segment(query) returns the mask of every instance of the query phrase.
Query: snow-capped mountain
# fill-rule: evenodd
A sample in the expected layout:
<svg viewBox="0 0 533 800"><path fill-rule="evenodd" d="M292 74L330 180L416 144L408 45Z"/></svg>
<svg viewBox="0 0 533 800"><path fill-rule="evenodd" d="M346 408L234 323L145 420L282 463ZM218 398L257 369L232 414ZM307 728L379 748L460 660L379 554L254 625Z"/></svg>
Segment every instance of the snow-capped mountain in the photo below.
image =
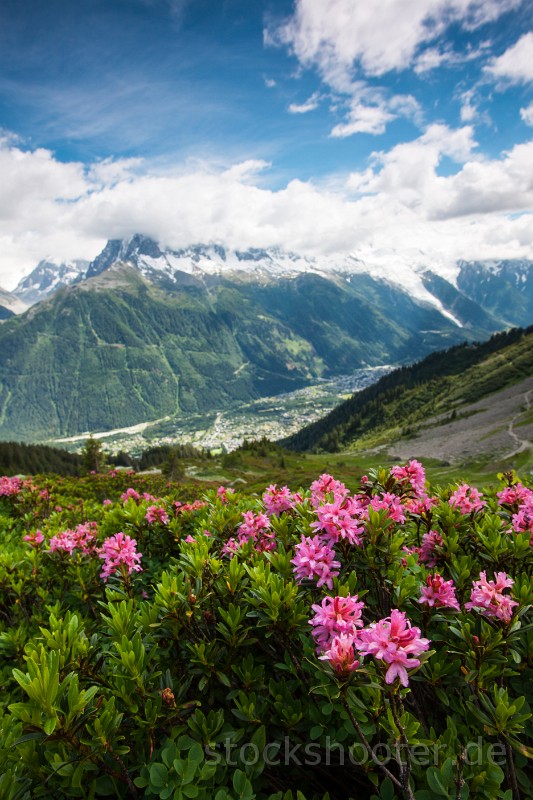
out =
<svg viewBox="0 0 533 800"><path fill-rule="evenodd" d="M215 276L233 276L259 282L292 278L302 274L315 274L327 278L349 282L359 280L366 275L398 292L405 293L416 303L434 308L444 317L459 327L479 324L491 330L512 325L529 325L533 317L533 262L525 260L477 261L473 262L461 261L454 265L434 265L424 261L421 253L413 263L389 253L332 255L316 257L287 252L277 248L228 249L218 244L198 244L179 249L168 248L141 233L128 238L109 240L100 254L90 263L79 260L57 263L50 259L42 260L33 272L19 283L13 294L29 306L51 296L62 287L96 278L117 265L130 265L149 283L171 292L185 285L203 285Z"/></svg>
<svg viewBox="0 0 533 800"><path fill-rule="evenodd" d="M24 303L26 307L41 301L63 287L67 286L84 277L89 263L84 260L74 260L63 262L57 262L48 258L41 261L31 273L20 281L13 293L16 297Z"/></svg>
<svg viewBox="0 0 533 800"><path fill-rule="evenodd" d="M141 235L125 240L112 240L86 269L57 268L49 262L25 289L44 292L45 300L26 313L0 326L0 371L6 400L0 425L0 437L30 439L72 435L89 430L111 430L178 414L203 413L302 387L318 379L350 374L356 369L395 363L406 363L463 341L482 341L499 329L533 322L530 294L531 263L458 265L447 277L426 263L412 267L400 261L370 263L354 256L311 258L271 249L232 250L215 244L171 249Z"/></svg>
<svg viewBox="0 0 533 800"><path fill-rule="evenodd" d="M355 276L365 274L396 287L407 293L418 302L432 306L459 326L463 323L446 309L441 300L429 291L424 280L425 265L410 265L397 259L364 261L353 254L315 257L301 255L275 248L251 248L240 250L232 250L216 244L198 244L180 249L163 248L151 238L137 234L127 240L109 240L103 251L88 267L85 278L94 278L116 264L125 263L134 266L150 283L164 285L167 289L187 283L185 275L203 281L206 276L236 274L246 275L250 278L260 280L293 277L303 273L313 273L328 277L337 276L349 281Z"/></svg>
<svg viewBox="0 0 533 800"><path fill-rule="evenodd" d="M533 320L533 261L510 259L497 261L458 262L457 288L463 293L495 315L509 321L509 324L528 326Z"/></svg>

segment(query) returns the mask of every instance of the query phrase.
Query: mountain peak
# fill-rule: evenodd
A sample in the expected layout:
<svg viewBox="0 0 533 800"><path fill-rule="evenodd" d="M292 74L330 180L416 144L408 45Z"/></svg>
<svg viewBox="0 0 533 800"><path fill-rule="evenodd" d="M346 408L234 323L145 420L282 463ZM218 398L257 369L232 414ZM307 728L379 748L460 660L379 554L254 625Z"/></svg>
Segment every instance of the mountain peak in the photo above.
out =
<svg viewBox="0 0 533 800"><path fill-rule="evenodd" d="M84 276L88 265L87 261L79 259L64 261L57 261L49 256L39 262L33 271L27 276L21 280L13 292L14 296L26 306L32 305L49 296L58 290L75 282Z"/></svg>

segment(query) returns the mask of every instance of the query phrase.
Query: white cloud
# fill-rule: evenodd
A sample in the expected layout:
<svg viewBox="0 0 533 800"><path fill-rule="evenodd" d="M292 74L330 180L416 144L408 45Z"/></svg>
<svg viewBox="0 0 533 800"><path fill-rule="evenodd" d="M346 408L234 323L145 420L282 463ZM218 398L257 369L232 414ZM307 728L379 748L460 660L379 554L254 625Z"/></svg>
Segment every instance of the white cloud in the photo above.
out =
<svg viewBox="0 0 533 800"><path fill-rule="evenodd" d="M463 123L468 123L474 121L478 114L478 110L473 100L475 93L473 90L469 90L461 95L461 101L460 118Z"/></svg>
<svg viewBox="0 0 533 800"><path fill-rule="evenodd" d="M233 181L247 182L255 179L258 174L271 167L271 163L260 159L249 159L247 160L233 165L222 173L223 177Z"/></svg>
<svg viewBox="0 0 533 800"><path fill-rule="evenodd" d="M289 47L303 66L317 66L324 79L335 88L339 88L339 83L349 80L356 63L366 75L379 76L394 70L401 70L411 66L420 46L434 41L451 23L459 23L469 30L493 20L520 4L520 0L383 0L378 3L367 3L342 0L297 0L294 15L277 28L269 30L265 40Z"/></svg>
<svg viewBox="0 0 533 800"><path fill-rule="evenodd" d="M356 101L353 104L347 116L347 121L336 125L332 130L330 136L337 138L343 138L358 133L380 134L384 132L388 123L396 117L387 109L385 104L381 105L366 105Z"/></svg>
<svg viewBox="0 0 533 800"><path fill-rule="evenodd" d="M529 126L533 127L533 102L526 107L520 109L520 115L522 120Z"/></svg>
<svg viewBox="0 0 533 800"><path fill-rule="evenodd" d="M266 88L272 88L276 87L277 84L275 80L270 78L265 78L264 80Z"/></svg>
<svg viewBox="0 0 533 800"><path fill-rule="evenodd" d="M263 171L270 165L256 158L224 169L206 165L185 166L173 173L153 174L147 164L106 161L88 170L78 163L62 164L47 150L26 151L7 139L0 146L0 285L10 289L44 257L94 258L109 238L122 238L139 231L175 248L209 240L234 248L275 246L307 254L343 254L350 252L370 261L442 264L461 258L533 257L533 226L527 213L533 209L533 141L519 145L498 158L486 159L478 155L471 127L452 129L444 125L431 125L420 137L375 154L367 169L351 175L341 187L338 181L321 186L295 179L279 190L264 188ZM443 158L455 161L455 171L442 173Z"/></svg>
<svg viewBox="0 0 533 800"><path fill-rule="evenodd" d="M477 47L466 45L463 52L456 52L440 38L452 24L458 24L469 31L491 21L520 4L521 0L381 0L377 2L355 2L351 0L296 0L294 14L277 26L271 25L265 32L265 43L287 48L297 59L301 68L316 69L320 77L337 95L346 99L348 110L344 119L336 124L330 133L334 137L345 137L359 133L382 134L390 122L398 117L398 100L382 87L366 81L411 68L420 75L445 64L456 64L475 59L486 53L489 42L483 42ZM464 113L463 122L473 118L474 109L465 107ZM308 106L292 105L290 111L309 110ZM362 96L363 90L367 95L376 94L372 99ZM419 115L413 116L416 122L420 122Z"/></svg>
<svg viewBox="0 0 533 800"><path fill-rule="evenodd" d="M414 69L415 72L420 75L440 67L440 66L453 60L453 56L449 51L441 50L435 47L430 47L425 50L417 57Z"/></svg>
<svg viewBox="0 0 533 800"><path fill-rule="evenodd" d="M288 109L290 113L297 114L303 114L317 109L321 98L319 92L314 92L308 100L301 104L293 103L289 105Z"/></svg>
<svg viewBox="0 0 533 800"><path fill-rule="evenodd" d="M503 79L512 83L526 83L533 80L533 31L525 34L512 46L505 51L501 56L494 58L491 62L485 69L488 74L497 79Z"/></svg>
<svg viewBox="0 0 533 800"><path fill-rule="evenodd" d="M518 145L498 159L489 160L475 155L475 144L470 127L454 130L442 125L432 125L420 139L398 145L386 153L375 153L375 166L362 173L354 173L349 180L349 187L361 195L371 194L387 201L393 200L417 212L420 219L443 222L454 219L454 225L463 217L479 218L497 229L502 223L504 214L533 210L533 141ZM460 165L455 173L444 176L439 174L439 167L445 155ZM468 229L470 221L464 221L464 242L468 241ZM492 218L492 214L501 216Z"/></svg>

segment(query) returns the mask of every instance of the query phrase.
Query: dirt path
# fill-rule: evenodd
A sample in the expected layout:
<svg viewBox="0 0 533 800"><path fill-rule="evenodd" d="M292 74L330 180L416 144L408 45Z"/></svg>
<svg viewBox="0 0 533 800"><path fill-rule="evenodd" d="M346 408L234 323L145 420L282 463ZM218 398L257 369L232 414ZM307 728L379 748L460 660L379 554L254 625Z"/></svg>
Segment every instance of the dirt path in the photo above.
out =
<svg viewBox="0 0 533 800"><path fill-rule="evenodd" d="M412 438L399 440L386 448L399 458L433 458L451 463L459 463L478 458L511 459L531 448L533 468L533 421L519 425L520 420L525 421L526 415L533 407L533 375L517 384L486 397L476 403L461 407L457 420L451 420L449 414L427 420L425 424Z"/></svg>
<svg viewBox="0 0 533 800"><path fill-rule="evenodd" d="M531 448L533 444L532 442L526 439L521 439L514 431L515 422L521 417L525 410L521 409L518 413L513 416L509 423L507 432L516 444L516 449L505 455L504 458L511 458L527 449ZM533 395L533 390L529 390L524 395L524 399L526 408L525 411L528 412L531 407L531 395Z"/></svg>

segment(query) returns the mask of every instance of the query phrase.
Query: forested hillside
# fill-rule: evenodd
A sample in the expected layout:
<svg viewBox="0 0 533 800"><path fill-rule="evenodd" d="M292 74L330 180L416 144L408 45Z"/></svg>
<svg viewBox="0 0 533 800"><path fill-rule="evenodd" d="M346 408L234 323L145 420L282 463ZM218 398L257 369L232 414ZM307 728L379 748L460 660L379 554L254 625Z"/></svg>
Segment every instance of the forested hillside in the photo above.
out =
<svg viewBox="0 0 533 800"><path fill-rule="evenodd" d="M334 451L352 444L360 437L372 431L392 429L401 430L420 420L448 410L457 413L461 405L473 402L533 374L533 326L526 329L515 329L493 335L487 342L459 345L442 352L433 353L414 365L399 368L337 406L331 413L281 443L288 448L301 451L318 449Z"/></svg>

